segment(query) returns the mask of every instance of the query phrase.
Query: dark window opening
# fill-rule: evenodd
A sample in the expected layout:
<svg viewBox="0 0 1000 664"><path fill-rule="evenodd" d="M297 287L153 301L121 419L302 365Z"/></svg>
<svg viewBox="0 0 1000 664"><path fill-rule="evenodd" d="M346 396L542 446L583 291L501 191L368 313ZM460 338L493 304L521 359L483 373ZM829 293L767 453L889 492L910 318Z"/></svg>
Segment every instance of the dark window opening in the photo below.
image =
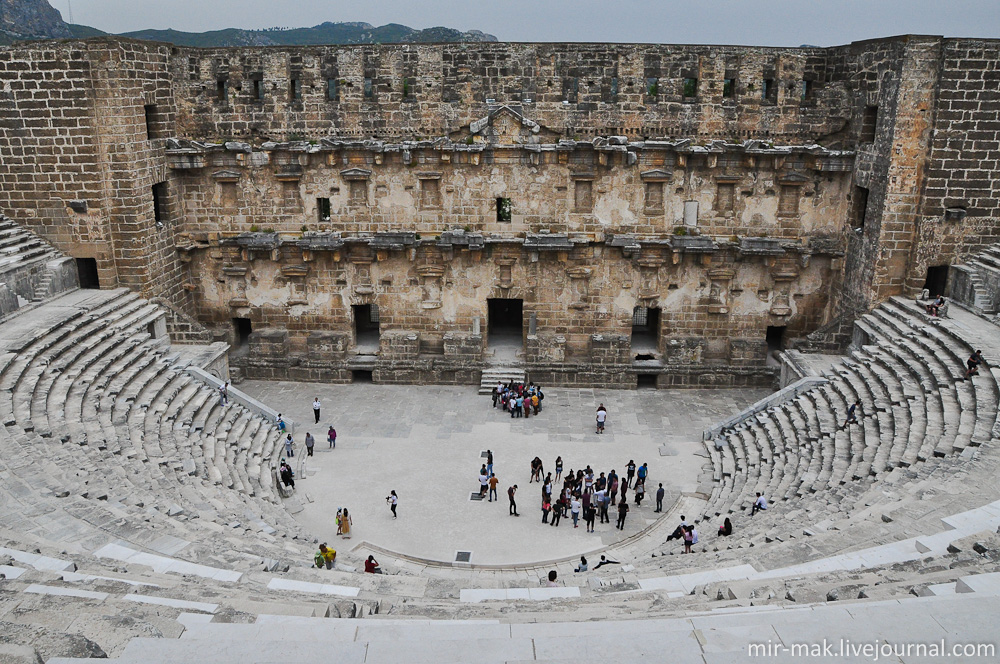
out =
<svg viewBox="0 0 1000 664"><path fill-rule="evenodd" d="M637 374L637 389L657 389L657 374Z"/></svg>
<svg viewBox="0 0 1000 664"><path fill-rule="evenodd" d="M155 339L157 338L156 333L156 322L149 322L146 326L146 330L148 334L149 334L151 338Z"/></svg>
<svg viewBox="0 0 1000 664"><path fill-rule="evenodd" d="M567 101L574 103L578 100L579 79L575 77L571 77L564 80L563 86L564 98Z"/></svg>
<svg viewBox="0 0 1000 664"><path fill-rule="evenodd" d="M262 100L264 95L264 89L263 82L260 78L256 78L252 80L252 95L255 100Z"/></svg>
<svg viewBox="0 0 1000 664"><path fill-rule="evenodd" d="M327 99L333 101L338 100L338 83L336 79L327 79Z"/></svg>
<svg viewBox="0 0 1000 664"><path fill-rule="evenodd" d="M658 348L660 324L660 309L636 306L633 311L631 331L632 335L631 347L634 352L655 352Z"/></svg>
<svg viewBox="0 0 1000 664"><path fill-rule="evenodd" d="M416 81L412 76L408 78L404 78L402 84L402 96L405 98L409 98L413 95L415 87Z"/></svg>
<svg viewBox="0 0 1000 664"><path fill-rule="evenodd" d="M860 143L874 143L878 121L879 106L875 105L870 106L866 106L863 117L859 139Z"/></svg>
<svg viewBox="0 0 1000 664"><path fill-rule="evenodd" d="M352 383L373 383L373 372L370 370L352 370L351 375Z"/></svg>
<svg viewBox="0 0 1000 664"><path fill-rule="evenodd" d="M80 287L83 289L100 289L100 284L96 258L76 258Z"/></svg>
<svg viewBox="0 0 1000 664"><path fill-rule="evenodd" d="M867 188L855 186L853 195L851 217L853 228L857 231L863 230L865 226L869 192Z"/></svg>
<svg viewBox="0 0 1000 664"><path fill-rule="evenodd" d="M928 290L932 298L933 297L946 294L949 272L949 265L941 265L939 266L930 266L927 270L927 276L923 288Z"/></svg>
<svg viewBox="0 0 1000 664"><path fill-rule="evenodd" d="M372 78L368 77L364 78L363 90L364 98L369 99L373 98L374 94L374 87Z"/></svg>
<svg viewBox="0 0 1000 664"><path fill-rule="evenodd" d="M647 96L651 98L656 98L658 94L658 78L654 77L646 77L646 88Z"/></svg>
<svg viewBox="0 0 1000 664"><path fill-rule="evenodd" d="M292 101L301 100L302 96L301 84L301 80L297 79L290 79L289 90L289 100Z"/></svg>
<svg viewBox="0 0 1000 664"><path fill-rule="evenodd" d="M352 305L356 343L359 352L364 350L373 352L378 349L379 341L380 323L379 310L377 304L365 304L363 305Z"/></svg>
<svg viewBox="0 0 1000 664"><path fill-rule="evenodd" d="M234 341L237 348L243 347L249 343L249 339L252 332L252 326L250 318L233 318L232 321L234 333Z"/></svg>
<svg viewBox="0 0 1000 664"><path fill-rule="evenodd" d="M330 198L317 198L317 212L319 221L329 221L331 217Z"/></svg>
<svg viewBox="0 0 1000 664"><path fill-rule="evenodd" d="M501 197L496 199L497 222L512 222L512 203L510 198L505 198Z"/></svg>
<svg viewBox="0 0 1000 664"><path fill-rule="evenodd" d="M767 102L772 103L776 103L777 99L777 87L773 78L763 78L762 95L762 99Z"/></svg>
<svg viewBox="0 0 1000 664"><path fill-rule="evenodd" d="M688 98L697 97L698 87L698 79L696 78L689 77L684 79L683 84L683 97Z"/></svg>
<svg viewBox="0 0 1000 664"><path fill-rule="evenodd" d="M159 137L158 129L159 127L159 119L157 105L155 104L148 104L144 106L144 112L145 124L147 135L147 139L151 140Z"/></svg>
<svg viewBox="0 0 1000 664"><path fill-rule="evenodd" d="M722 96L725 98L733 98L735 95L736 80L733 78L725 78L723 81L723 87Z"/></svg>
<svg viewBox="0 0 1000 664"><path fill-rule="evenodd" d="M166 187L166 182L162 182L157 184L153 185L152 189L154 220L156 222L161 222L165 220L167 216L166 203L166 198L167 194Z"/></svg>
<svg viewBox="0 0 1000 664"><path fill-rule="evenodd" d="M811 101L814 96L814 82L809 80L802 80L800 84L800 100L803 102Z"/></svg>
<svg viewBox="0 0 1000 664"><path fill-rule="evenodd" d="M227 79L218 79L217 84L216 93L218 101L224 104L228 102L228 83Z"/></svg>
<svg viewBox="0 0 1000 664"><path fill-rule="evenodd" d="M766 329L766 335L765 339L767 346L768 353L772 353L781 350L783 347L783 339L786 328L785 326L768 326Z"/></svg>
<svg viewBox="0 0 1000 664"><path fill-rule="evenodd" d="M619 81L617 77L612 77L610 83L610 87L609 94L611 102L617 101L619 90Z"/></svg>

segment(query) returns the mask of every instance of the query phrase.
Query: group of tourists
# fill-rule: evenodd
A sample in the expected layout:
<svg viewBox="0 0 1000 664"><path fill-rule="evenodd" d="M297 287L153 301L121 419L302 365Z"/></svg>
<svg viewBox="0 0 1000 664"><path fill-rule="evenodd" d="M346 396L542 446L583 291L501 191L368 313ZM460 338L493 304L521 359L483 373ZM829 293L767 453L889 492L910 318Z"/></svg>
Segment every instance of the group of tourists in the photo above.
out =
<svg viewBox="0 0 1000 664"><path fill-rule="evenodd" d="M537 416L542 408L542 403L545 397L540 386L536 386L532 381L527 384L512 381L506 385L501 381L491 390L491 395L494 409L500 407L505 412L509 412L512 418L519 417L528 417L533 414Z"/></svg>
<svg viewBox="0 0 1000 664"><path fill-rule="evenodd" d="M637 465L634 460L629 460L624 477L620 477L614 468L607 473L594 471L590 465L580 470L571 469L564 475L564 463L561 455L555 459L553 472L546 473L542 459L536 456L530 463L529 484L536 482L541 485L541 499L542 523L557 527L564 518L572 519L574 529L582 519L587 532L596 532L595 523L609 523L612 511L617 515L616 529L623 530L630 509L628 491L633 491L635 508L639 508L646 496L646 486L648 479L648 464ZM493 470L493 453L487 450L487 463L479 470L480 497L489 492L489 503L496 499L496 487L499 481ZM510 516L519 516L516 497L518 485L514 484L507 489ZM654 512L662 512L665 491L661 482L655 492L656 507Z"/></svg>

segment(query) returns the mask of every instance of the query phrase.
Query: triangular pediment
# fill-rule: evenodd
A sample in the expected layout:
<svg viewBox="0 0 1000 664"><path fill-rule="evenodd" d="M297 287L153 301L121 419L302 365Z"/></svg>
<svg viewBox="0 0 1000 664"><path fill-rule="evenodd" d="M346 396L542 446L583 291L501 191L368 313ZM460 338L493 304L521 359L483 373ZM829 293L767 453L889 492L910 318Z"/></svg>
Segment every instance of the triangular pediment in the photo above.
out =
<svg viewBox="0 0 1000 664"><path fill-rule="evenodd" d="M344 169L340 173L341 177L346 180L366 180L370 178L372 171L365 169L353 167L355 168Z"/></svg>
<svg viewBox="0 0 1000 664"><path fill-rule="evenodd" d="M513 145L531 142L530 139L533 134L538 134L541 129L539 124L527 118L517 110L509 106L504 105L491 110L486 117L472 122L469 126L470 134L481 137L488 143L504 145Z"/></svg>

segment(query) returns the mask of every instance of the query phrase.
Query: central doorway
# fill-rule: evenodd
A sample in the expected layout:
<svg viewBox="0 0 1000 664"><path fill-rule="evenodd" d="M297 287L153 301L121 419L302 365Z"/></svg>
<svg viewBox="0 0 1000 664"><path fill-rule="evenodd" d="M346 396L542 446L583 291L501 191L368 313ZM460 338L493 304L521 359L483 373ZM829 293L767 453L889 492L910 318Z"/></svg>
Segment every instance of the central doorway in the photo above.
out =
<svg viewBox="0 0 1000 664"><path fill-rule="evenodd" d="M355 341L356 349L359 354L375 354L379 348L379 310L377 304L364 304L362 305L352 305L352 312L354 321Z"/></svg>
<svg viewBox="0 0 1000 664"><path fill-rule="evenodd" d="M512 361L517 359L517 354L523 349L523 299L509 299L491 298L487 300L488 306L488 318L487 323L488 345L494 359L502 361Z"/></svg>

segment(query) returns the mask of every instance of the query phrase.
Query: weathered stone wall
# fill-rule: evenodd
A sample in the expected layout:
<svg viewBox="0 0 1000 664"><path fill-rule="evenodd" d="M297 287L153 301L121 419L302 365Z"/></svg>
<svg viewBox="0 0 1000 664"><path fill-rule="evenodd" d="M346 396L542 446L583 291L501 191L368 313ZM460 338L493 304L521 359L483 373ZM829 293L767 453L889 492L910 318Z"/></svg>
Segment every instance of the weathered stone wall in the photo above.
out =
<svg viewBox="0 0 1000 664"><path fill-rule="evenodd" d="M948 265L1000 240L1000 178L997 171L1000 160L1000 43L992 40L946 39L941 42L938 65L940 69L932 105L934 116L934 130L929 153L920 208L915 217L919 243L909 267L908 286L912 289L922 288L928 266Z"/></svg>
<svg viewBox="0 0 1000 664"><path fill-rule="evenodd" d="M998 238L1000 123L998 41L906 36L825 49L575 44L477 44L191 49L113 39L28 44L0 51L0 207L72 256L97 258L102 285L127 285L196 316L218 336L232 338L232 318L249 318L254 328L246 375L344 381L361 370L384 382L475 380L488 355L487 297L524 300L524 363L551 384L634 385L635 374L658 373L657 384L748 384L766 379L764 330L778 326L813 349L837 347L855 316L890 295L919 289L928 266L945 264ZM660 308L655 367L632 362L630 316L634 306ZM357 356L350 305L379 304L382 336L377 356ZM510 199L510 221L497 208L500 199Z"/></svg>
<svg viewBox="0 0 1000 664"><path fill-rule="evenodd" d="M712 46L482 43L462 44L247 48L243 49L179 49L172 62L178 109L178 135L202 139L280 140L336 134L361 138L406 139L447 135L482 117L491 102L523 104L532 118L569 138L605 135L703 137L732 139L771 138L784 142L812 142L822 138L837 139L849 118L850 102L845 81L827 81L827 50L816 48L789 49L731 46ZM806 95L801 88L803 80L810 82Z"/></svg>
<svg viewBox="0 0 1000 664"><path fill-rule="evenodd" d="M167 180L164 142L173 130L173 100L168 67L170 47L146 43L103 39L99 40L37 43L0 50L0 84L5 92L0 99L0 208L71 256L96 258L102 286L129 286L147 296L164 296L180 304L189 304L182 288L182 272L174 248L174 219L178 206L166 185L160 223L154 218L152 185ZM147 109L150 113L149 127L154 136L147 135Z"/></svg>

